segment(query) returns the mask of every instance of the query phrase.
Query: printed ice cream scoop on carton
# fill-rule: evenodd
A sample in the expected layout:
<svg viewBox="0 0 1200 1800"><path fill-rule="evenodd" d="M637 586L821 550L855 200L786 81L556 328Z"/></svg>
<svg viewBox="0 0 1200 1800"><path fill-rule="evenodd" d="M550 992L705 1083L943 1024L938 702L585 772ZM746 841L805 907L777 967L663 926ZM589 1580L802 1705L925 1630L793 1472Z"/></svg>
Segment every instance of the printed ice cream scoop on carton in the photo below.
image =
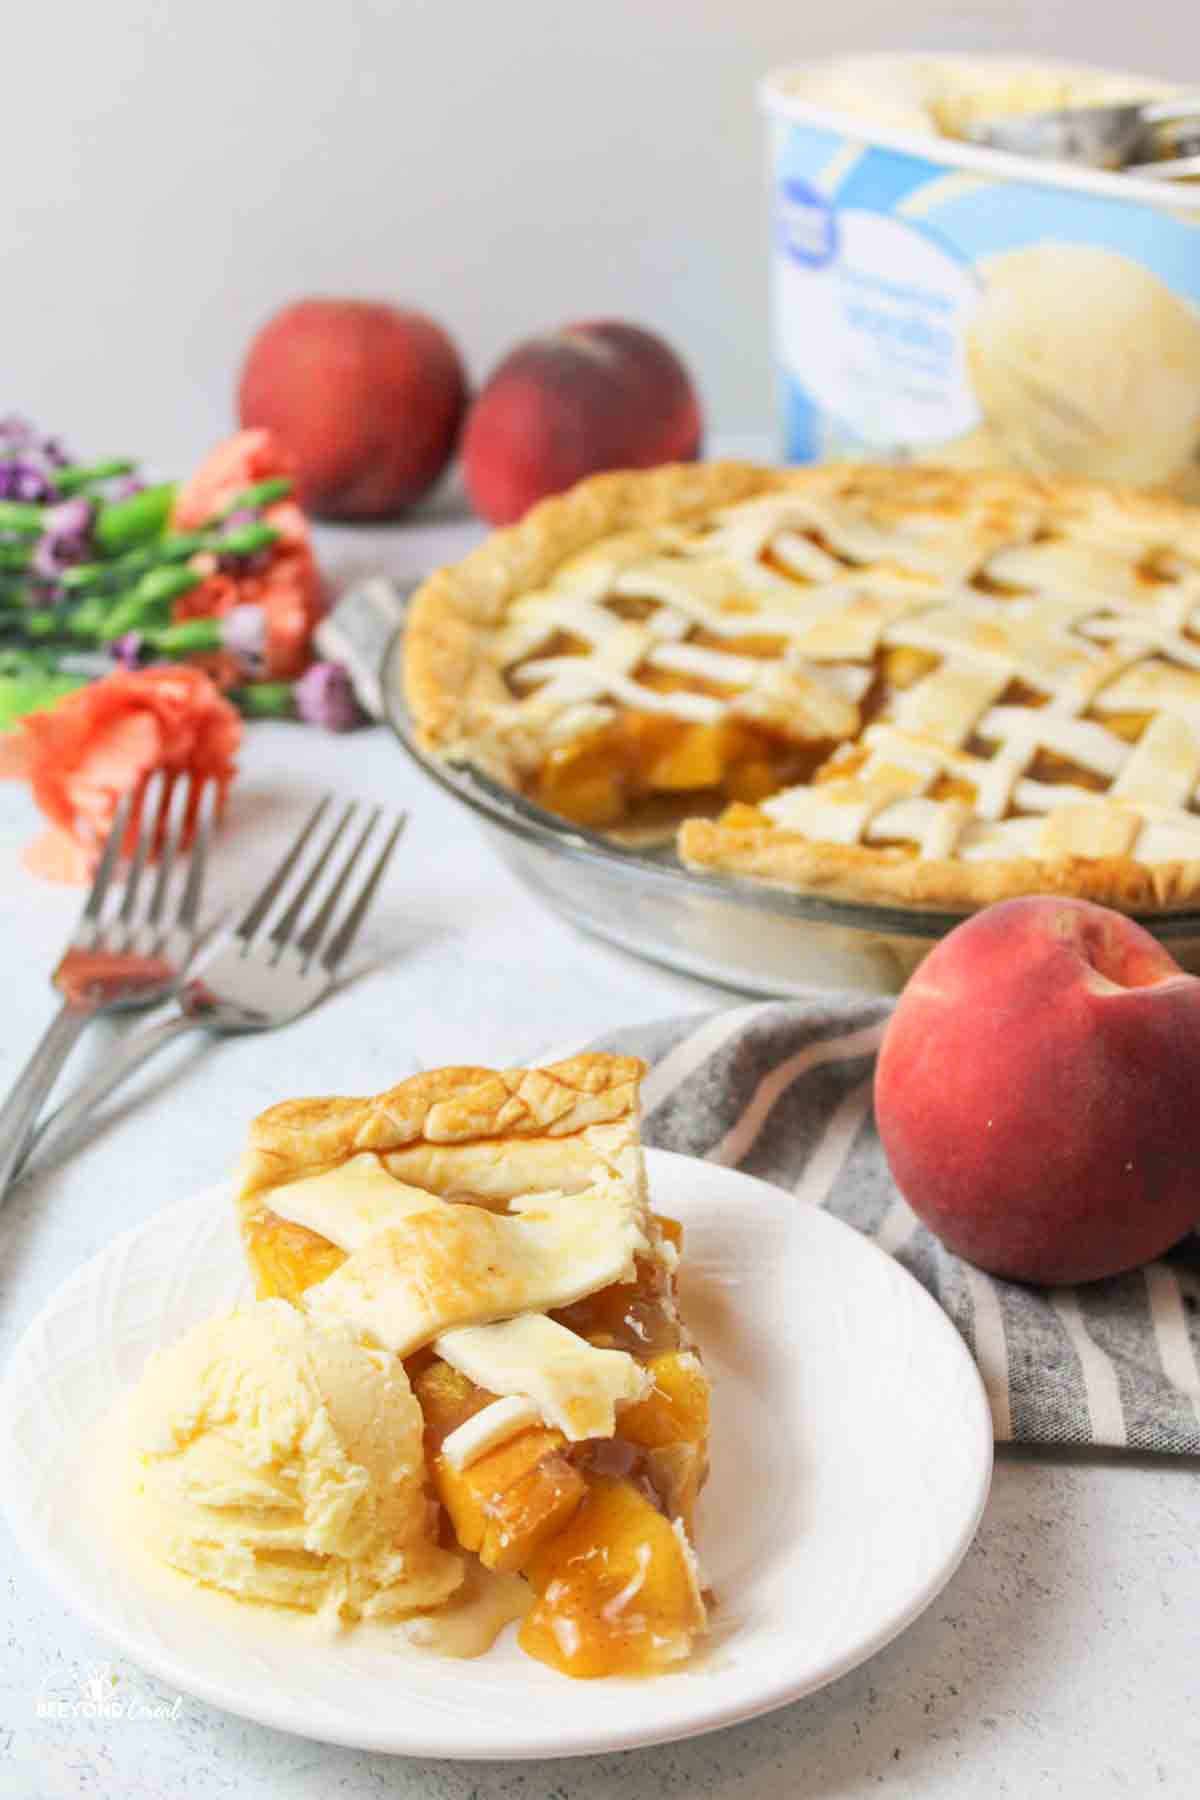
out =
<svg viewBox="0 0 1200 1800"><path fill-rule="evenodd" d="M1035 161L960 141L972 120L1045 108L1147 98L1165 89L1149 78L992 58L881 55L840 60L777 73L763 87L772 141L774 312L788 459L886 455L1164 487L1200 500L1200 186Z"/></svg>

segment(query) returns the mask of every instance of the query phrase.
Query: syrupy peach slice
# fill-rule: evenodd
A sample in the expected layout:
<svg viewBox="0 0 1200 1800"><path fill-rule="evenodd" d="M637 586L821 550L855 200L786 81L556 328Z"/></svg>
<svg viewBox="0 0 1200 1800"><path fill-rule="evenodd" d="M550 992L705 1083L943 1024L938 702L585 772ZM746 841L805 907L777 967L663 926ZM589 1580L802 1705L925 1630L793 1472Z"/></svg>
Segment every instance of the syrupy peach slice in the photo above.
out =
<svg viewBox="0 0 1200 1800"><path fill-rule="evenodd" d="M709 1426L709 1386L697 1357L691 1352L670 1352L649 1360L648 1367L651 1379L650 1386L642 1398L623 1407L620 1416L620 1436L650 1449L681 1441L700 1443L706 1439Z"/></svg>
<svg viewBox="0 0 1200 1800"><path fill-rule="evenodd" d="M584 1479L561 1452L565 1440L560 1432L537 1426L524 1430L462 1469L455 1468L440 1452L447 1435L495 1398L445 1363L437 1359L414 1376L414 1390L422 1407L431 1451L434 1486L463 1548L476 1552L486 1567L503 1571L519 1570L551 1536L565 1525L584 1496Z"/></svg>
<svg viewBox="0 0 1200 1800"><path fill-rule="evenodd" d="M584 1477L565 1456L546 1449L527 1472L484 1500L485 1524L477 1552L484 1566L502 1572L523 1571L542 1549L565 1529L585 1495ZM536 1447L523 1446L515 1439L511 1448L530 1458ZM543 1434L535 1432L529 1435L539 1439Z"/></svg>
<svg viewBox="0 0 1200 1800"><path fill-rule="evenodd" d="M571 1305L552 1312L550 1316L599 1347L626 1351L641 1360L680 1346L681 1334L672 1299L669 1274L656 1259L638 1256L634 1282L615 1283Z"/></svg>
<svg viewBox="0 0 1200 1800"><path fill-rule="evenodd" d="M423 1412L427 1441L431 1450L439 1451L447 1436L496 1397L480 1388L465 1375L441 1359L434 1356L418 1373L409 1366L410 1379Z"/></svg>
<svg viewBox="0 0 1200 1800"><path fill-rule="evenodd" d="M720 786L729 760L726 728L722 723L689 725L675 744L655 760L646 773L647 786L656 791L701 790Z"/></svg>
<svg viewBox="0 0 1200 1800"><path fill-rule="evenodd" d="M679 1533L630 1481L595 1475L588 1479L587 1493L568 1525L534 1556L525 1571L537 1597L520 1630L518 1641L525 1652L574 1678L650 1674L685 1658L706 1620L687 1549Z"/></svg>
<svg viewBox="0 0 1200 1800"><path fill-rule="evenodd" d="M612 769L549 771L544 772L535 791L535 798L546 810L562 816L579 825L599 829L619 823L625 815L625 800L620 776Z"/></svg>
<svg viewBox="0 0 1200 1800"><path fill-rule="evenodd" d="M750 805L777 792L783 782L779 770L767 760L759 757L750 756L730 764L723 781L724 792L731 802Z"/></svg>
<svg viewBox="0 0 1200 1800"><path fill-rule="evenodd" d="M243 1221L243 1239L258 1298L282 1298L298 1305L305 1290L333 1273L345 1259L345 1252L322 1236L269 1210L265 1210Z"/></svg>
<svg viewBox="0 0 1200 1800"><path fill-rule="evenodd" d="M584 1497L583 1477L557 1450L559 1434L535 1428L520 1434L463 1470L456 1469L439 1455L433 1465L434 1484L462 1548L476 1552L485 1567L505 1572L521 1570L537 1551L563 1528Z"/></svg>
<svg viewBox="0 0 1200 1800"><path fill-rule="evenodd" d="M712 801L760 798L809 775L814 764L814 745L791 741L755 722L730 717L709 723L692 723L661 714L630 711L590 734L552 749L527 789L541 805L580 824L600 829L637 819L666 797L688 795L712 797ZM722 695L727 692L711 683L651 669L638 677L655 690L666 692L679 688ZM816 760L828 752L825 745Z"/></svg>
<svg viewBox="0 0 1200 1800"><path fill-rule="evenodd" d="M709 1385L697 1358L690 1352L671 1352L650 1360L651 1385L643 1398L621 1409L619 1437L645 1451L645 1469L668 1514L681 1519L690 1535L696 1501L707 1471L706 1452L710 1416Z"/></svg>

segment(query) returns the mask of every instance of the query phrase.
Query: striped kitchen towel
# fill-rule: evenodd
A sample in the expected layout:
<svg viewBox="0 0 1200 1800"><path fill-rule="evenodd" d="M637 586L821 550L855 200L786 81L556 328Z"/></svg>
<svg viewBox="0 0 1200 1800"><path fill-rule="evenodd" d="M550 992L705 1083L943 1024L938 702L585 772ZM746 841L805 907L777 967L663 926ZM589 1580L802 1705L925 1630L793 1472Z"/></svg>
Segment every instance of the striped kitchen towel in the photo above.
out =
<svg viewBox="0 0 1200 1800"><path fill-rule="evenodd" d="M916 1219L891 1180L872 1118L873 1062L892 1003L885 1000L839 996L802 1002L761 1003L634 1028L592 1047L643 1055L652 1066L643 1089L646 1143L736 1167L793 1191L799 1203L823 1206L893 1255L936 1296L976 1357L991 1402L996 1439L1032 1444L1100 1445L1159 1452L1200 1453L1200 1237L1192 1235L1163 1259L1127 1275L1079 1287L1039 1290L988 1276L947 1251Z"/></svg>

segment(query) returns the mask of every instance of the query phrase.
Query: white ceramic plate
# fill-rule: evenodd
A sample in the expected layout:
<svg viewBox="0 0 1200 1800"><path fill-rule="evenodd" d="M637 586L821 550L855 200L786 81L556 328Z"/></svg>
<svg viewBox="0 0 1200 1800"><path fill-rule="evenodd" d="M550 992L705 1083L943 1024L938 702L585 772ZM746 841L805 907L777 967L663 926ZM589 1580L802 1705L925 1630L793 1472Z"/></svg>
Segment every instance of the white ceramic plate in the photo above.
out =
<svg viewBox="0 0 1200 1800"><path fill-rule="evenodd" d="M988 1491L992 1454L990 1415L973 1362L949 1321L911 1276L848 1227L781 1190L712 1164L654 1151L648 1158L655 1206L685 1223L683 1302L714 1381L712 1469L697 1528L702 1562L718 1598L710 1646L686 1669L653 1680L572 1682L522 1655L509 1630L483 1659L462 1663L372 1640L319 1641L306 1629L213 1595L197 1605L178 1576L149 1582L118 1555L99 1518L82 1444L155 1347L249 1292L226 1194L218 1187L178 1204L113 1243L62 1285L17 1345L0 1391L0 1496L22 1549L87 1623L165 1684L274 1727L352 1746L424 1756L526 1758L602 1752L680 1738L743 1720L811 1692L863 1661L912 1621L947 1581L972 1540Z"/></svg>

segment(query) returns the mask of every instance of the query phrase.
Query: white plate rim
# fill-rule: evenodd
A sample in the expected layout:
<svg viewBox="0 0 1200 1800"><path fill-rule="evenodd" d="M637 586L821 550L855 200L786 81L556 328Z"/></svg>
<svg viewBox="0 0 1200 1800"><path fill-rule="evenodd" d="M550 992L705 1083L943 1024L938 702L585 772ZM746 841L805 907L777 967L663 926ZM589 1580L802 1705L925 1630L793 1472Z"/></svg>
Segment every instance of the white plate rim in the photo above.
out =
<svg viewBox="0 0 1200 1800"><path fill-rule="evenodd" d="M431 1759L525 1761L601 1754L680 1741L754 1719L817 1692L874 1656L908 1628L952 1578L974 1540L989 1494L994 1458L991 1412L977 1367L955 1326L924 1287L889 1255L845 1222L752 1175L704 1162L703 1169L768 1198L777 1210L781 1200L814 1227L851 1241L864 1256L885 1261L951 1360L958 1360L973 1402L974 1490L953 1541L947 1543L938 1571L912 1591L910 1599L842 1655L830 1660L814 1678L765 1683L754 1697L711 1706L689 1719L652 1727L593 1734L574 1729L552 1748L543 1737L463 1743L455 1736L399 1730L307 1728L297 1715L156 1649L125 1629L72 1584L69 1565L37 1531L30 1509L7 1476L13 1461L4 1452L22 1355L62 1296L94 1279L97 1269L174 1214L228 1203L228 1184L213 1184L165 1207L111 1241L58 1285L23 1331L0 1378L0 1504L19 1549L35 1564L60 1602L133 1663L167 1685L238 1716L292 1734L369 1751ZM646 1155L652 1187L655 1170L692 1168L700 1161L679 1153L648 1148ZM585 1691L599 1684L580 1682L567 1685Z"/></svg>

